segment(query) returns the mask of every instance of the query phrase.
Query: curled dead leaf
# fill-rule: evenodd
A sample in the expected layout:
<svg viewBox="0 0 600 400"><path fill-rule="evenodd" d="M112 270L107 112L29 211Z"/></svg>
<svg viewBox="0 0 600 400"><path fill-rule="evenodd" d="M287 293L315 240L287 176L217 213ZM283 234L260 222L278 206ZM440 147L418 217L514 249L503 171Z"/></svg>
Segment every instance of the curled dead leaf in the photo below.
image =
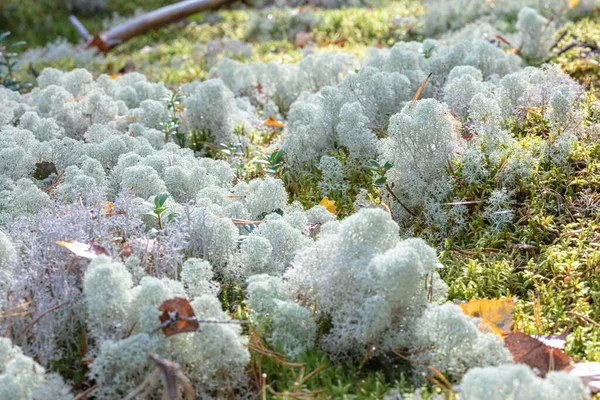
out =
<svg viewBox="0 0 600 400"><path fill-rule="evenodd" d="M199 328L199 324L197 320L194 312L188 300L184 298L177 297L163 302L159 308L162 313L159 317L161 324L160 328L167 337L180 333L189 332L194 332Z"/></svg>
<svg viewBox="0 0 600 400"><path fill-rule="evenodd" d="M511 353L515 362L525 364L534 370L540 377L545 377L548 372L563 370L571 366L573 362L572 358L561 350L549 346L537 339L521 332L509 332L505 338L505 346Z"/></svg>

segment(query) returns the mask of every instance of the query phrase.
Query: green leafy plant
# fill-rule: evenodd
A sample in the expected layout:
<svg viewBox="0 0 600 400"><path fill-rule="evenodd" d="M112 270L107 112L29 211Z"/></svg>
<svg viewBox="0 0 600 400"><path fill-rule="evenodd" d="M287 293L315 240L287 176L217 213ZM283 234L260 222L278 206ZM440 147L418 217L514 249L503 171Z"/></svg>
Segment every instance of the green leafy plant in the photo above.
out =
<svg viewBox="0 0 600 400"><path fill-rule="evenodd" d="M185 147L185 134L178 131L180 123L181 102L184 97L180 92L176 91L172 92L168 90L165 94L165 100L170 113L170 118L167 122L161 123L163 132L165 136L165 143L172 137L177 138L177 142L180 146Z"/></svg>
<svg viewBox="0 0 600 400"><path fill-rule="evenodd" d="M165 205L166 201L169 196L168 192L157 195L154 199L154 211L144 214L152 217L156 219L160 230L162 230L164 226L164 222L163 215L169 208ZM171 222L180 217L178 213L171 212L167 216L167 222Z"/></svg>
<svg viewBox="0 0 600 400"><path fill-rule="evenodd" d="M385 186L387 181L387 177L385 176L386 172L392 168L392 164L388 161L385 161L385 163L377 161L377 160L372 159L368 161L369 165L369 169L372 171L373 177L373 186L380 188Z"/></svg>
<svg viewBox="0 0 600 400"><path fill-rule="evenodd" d="M18 56L17 49L18 49L27 43L23 41L19 41L11 43L7 43L7 39L11 32L0 33L0 84L14 91L21 91L32 86L28 83L23 84L18 82L14 75L16 71L17 65L16 59Z"/></svg>
<svg viewBox="0 0 600 400"><path fill-rule="evenodd" d="M262 172L272 175L275 177L280 177L282 171L284 150L282 149L276 151L269 155L264 157L264 159L256 159L252 161L261 166Z"/></svg>

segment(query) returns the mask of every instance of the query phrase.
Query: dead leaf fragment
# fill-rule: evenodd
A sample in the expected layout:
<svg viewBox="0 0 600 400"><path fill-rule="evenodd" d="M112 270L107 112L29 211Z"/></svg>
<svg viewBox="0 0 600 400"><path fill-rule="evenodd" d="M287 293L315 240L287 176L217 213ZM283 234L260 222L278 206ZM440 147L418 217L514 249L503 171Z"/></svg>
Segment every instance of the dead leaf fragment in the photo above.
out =
<svg viewBox="0 0 600 400"><path fill-rule="evenodd" d="M57 241L56 243L61 246L66 248L70 251L77 256L88 259L93 259L101 255L110 255L108 251L103 247L99 245L92 241L88 244L83 243L67 239L63 241Z"/></svg>
<svg viewBox="0 0 600 400"><path fill-rule="evenodd" d="M505 338L505 346L511 353L515 362L525 364L531 368L541 377L545 377L548 372L553 371L559 371L564 369L570 367L573 362L572 358L562 351L562 350L550 347L537 339L521 332L510 332Z"/></svg>
<svg viewBox="0 0 600 400"><path fill-rule="evenodd" d="M127 243L124 243L119 251L118 256L120 257L121 261L125 262L133 253L133 251L128 241Z"/></svg>

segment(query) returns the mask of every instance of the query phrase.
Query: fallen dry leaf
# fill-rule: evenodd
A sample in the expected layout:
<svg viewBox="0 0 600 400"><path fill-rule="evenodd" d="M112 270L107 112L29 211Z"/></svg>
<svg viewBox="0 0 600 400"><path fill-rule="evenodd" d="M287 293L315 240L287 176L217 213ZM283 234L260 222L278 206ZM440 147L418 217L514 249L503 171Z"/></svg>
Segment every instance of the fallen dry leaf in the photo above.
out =
<svg viewBox="0 0 600 400"><path fill-rule="evenodd" d="M159 317L161 323L161 328L167 337L180 333L189 332L194 332L199 328L199 324L195 316L195 314L188 300L184 298L177 297L163 302L159 308L162 313Z"/></svg>
<svg viewBox="0 0 600 400"><path fill-rule="evenodd" d="M66 248L70 251L77 256L88 259L93 259L101 255L110 255L108 251L103 247L93 242L93 241L88 244L83 243L67 239L63 241L57 241L56 243L61 246Z"/></svg>
<svg viewBox="0 0 600 400"><path fill-rule="evenodd" d="M319 204L320 205L326 208L330 213L335 214L336 214L337 210L336 206L335 205L335 201L333 200L329 200L328 197L324 197Z"/></svg>
<svg viewBox="0 0 600 400"><path fill-rule="evenodd" d="M264 121L263 124L267 126L278 127L283 128L284 126L284 124L282 122L278 121L271 116L269 116L269 118Z"/></svg>
<svg viewBox="0 0 600 400"><path fill-rule="evenodd" d="M120 250L119 251L118 256L120 257L121 261L125 262L133 253L133 251L128 241L122 245Z"/></svg>
<svg viewBox="0 0 600 400"><path fill-rule="evenodd" d="M550 347L539 340L524 333L520 332L509 332L505 338L505 346L511 353L515 362L525 364L534 370L540 376L544 378L549 371L560 371L571 366L573 362L572 358L562 351L562 350Z"/></svg>
<svg viewBox="0 0 600 400"><path fill-rule="evenodd" d="M483 323L489 325L493 332L502 335L509 333L513 322L513 313L515 306L515 298L493 299L478 299L474 298L465 303L459 304L463 312L468 315L475 318L481 318Z"/></svg>

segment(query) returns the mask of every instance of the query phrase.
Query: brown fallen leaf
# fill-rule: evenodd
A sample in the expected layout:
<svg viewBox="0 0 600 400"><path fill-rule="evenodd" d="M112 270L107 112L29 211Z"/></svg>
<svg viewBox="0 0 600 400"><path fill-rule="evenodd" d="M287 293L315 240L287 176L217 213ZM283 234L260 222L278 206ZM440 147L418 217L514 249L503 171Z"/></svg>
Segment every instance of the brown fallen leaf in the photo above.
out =
<svg viewBox="0 0 600 400"><path fill-rule="evenodd" d="M571 366L573 362L572 358L562 351L562 350L550 347L539 340L521 332L509 332L505 338L505 346L511 353L515 362L525 364L531 368L541 377L545 377L549 371L558 371L563 370Z"/></svg>
<svg viewBox="0 0 600 400"><path fill-rule="evenodd" d="M121 261L125 262L133 253L133 251L129 243L130 242L125 242L121 247L119 251L118 256L120 257Z"/></svg>
<svg viewBox="0 0 600 400"><path fill-rule="evenodd" d="M162 313L159 317L161 324L160 328L167 337L180 333L189 332L194 332L199 328L199 324L192 307L187 299L178 297L163 302L159 308Z"/></svg>

